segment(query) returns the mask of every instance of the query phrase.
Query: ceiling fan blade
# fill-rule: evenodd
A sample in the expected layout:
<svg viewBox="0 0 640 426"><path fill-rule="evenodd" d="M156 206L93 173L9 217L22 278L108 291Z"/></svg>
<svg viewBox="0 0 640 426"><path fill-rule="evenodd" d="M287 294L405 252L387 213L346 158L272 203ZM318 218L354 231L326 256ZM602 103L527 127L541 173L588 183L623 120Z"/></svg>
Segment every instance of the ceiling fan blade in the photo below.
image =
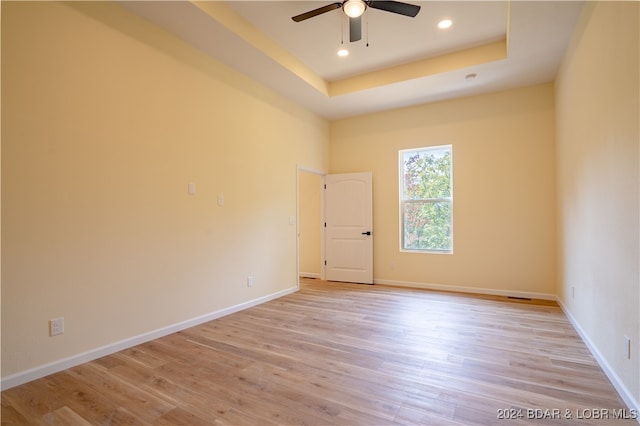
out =
<svg viewBox="0 0 640 426"><path fill-rule="evenodd" d="M336 2L307 12L293 17L292 18L293 21L298 22L311 18L330 11L337 9L342 7L342 3Z"/></svg>
<svg viewBox="0 0 640 426"><path fill-rule="evenodd" d="M354 18L349 18L349 26L350 42L354 42L360 40L362 31L361 30L361 24L362 20L360 15L360 17Z"/></svg>
<svg viewBox="0 0 640 426"><path fill-rule="evenodd" d="M416 5L395 1L368 1L368 6L372 8L394 13L404 15L404 16L415 17L419 12L421 7Z"/></svg>

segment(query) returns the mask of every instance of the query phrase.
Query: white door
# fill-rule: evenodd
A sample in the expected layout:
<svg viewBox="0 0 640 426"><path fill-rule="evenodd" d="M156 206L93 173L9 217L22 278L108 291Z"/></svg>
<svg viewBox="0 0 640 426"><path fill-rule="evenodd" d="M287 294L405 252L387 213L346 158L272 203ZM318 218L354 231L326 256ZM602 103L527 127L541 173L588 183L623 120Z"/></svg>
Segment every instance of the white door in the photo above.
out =
<svg viewBox="0 0 640 426"><path fill-rule="evenodd" d="M325 177L326 188L325 193L325 274L326 280L373 284L373 246L372 223L372 173L358 173L329 175Z"/></svg>

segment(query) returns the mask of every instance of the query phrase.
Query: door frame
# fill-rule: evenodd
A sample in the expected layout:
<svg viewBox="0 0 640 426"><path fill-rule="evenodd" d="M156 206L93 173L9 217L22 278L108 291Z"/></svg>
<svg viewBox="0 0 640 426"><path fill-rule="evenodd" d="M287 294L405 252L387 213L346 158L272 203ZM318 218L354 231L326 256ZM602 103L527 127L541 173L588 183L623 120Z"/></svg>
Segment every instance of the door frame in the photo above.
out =
<svg viewBox="0 0 640 426"><path fill-rule="evenodd" d="M300 199L300 172L317 175L321 178L321 184L324 188L326 172L310 168L303 166L297 165L296 172L296 281L299 288L300 282ZM320 279L325 281L326 275L324 261L325 239L323 223L325 222L325 213L324 209L325 203L325 192L321 190L320 199L320 220L318 224L320 238L320 257L318 260L320 267Z"/></svg>

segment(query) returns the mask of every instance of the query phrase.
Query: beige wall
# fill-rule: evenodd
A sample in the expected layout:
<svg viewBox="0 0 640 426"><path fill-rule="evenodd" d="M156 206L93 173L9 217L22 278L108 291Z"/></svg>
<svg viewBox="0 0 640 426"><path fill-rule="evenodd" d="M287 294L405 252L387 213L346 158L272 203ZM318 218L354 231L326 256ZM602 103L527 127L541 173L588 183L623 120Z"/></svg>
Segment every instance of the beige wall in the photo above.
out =
<svg viewBox="0 0 640 426"><path fill-rule="evenodd" d="M476 290L550 295L555 292L555 153L553 85L546 84L537 86L340 120L331 124L331 173L372 171L374 179L374 281L386 283L406 283ZM399 252L398 150L442 144L453 144L454 192L454 255Z"/></svg>
<svg viewBox="0 0 640 426"><path fill-rule="evenodd" d="M640 342L639 212L639 66L639 4L635 2L599 2L587 4L559 74L556 87L557 105L559 241L559 296L565 308L581 330L584 337L622 383L627 394L633 398L637 408L640 400ZM623 352L624 335L632 339L631 359L625 359Z"/></svg>
<svg viewBox="0 0 640 426"><path fill-rule="evenodd" d="M321 278L321 219L322 199L321 186L324 180L322 175L310 172L300 171L299 176L299 257L300 265L299 267L301 276L317 278Z"/></svg>
<svg viewBox="0 0 640 426"><path fill-rule="evenodd" d="M99 3L2 2L2 378L167 326L296 287L296 227L288 220L296 214L296 166L327 171L329 124L113 4ZM66 334L48 338L48 319L61 316L65 317ZM196 195L188 196L186 185L196 183ZM255 276L255 288L247 288L246 276ZM224 206L216 205L217 194L224 194Z"/></svg>

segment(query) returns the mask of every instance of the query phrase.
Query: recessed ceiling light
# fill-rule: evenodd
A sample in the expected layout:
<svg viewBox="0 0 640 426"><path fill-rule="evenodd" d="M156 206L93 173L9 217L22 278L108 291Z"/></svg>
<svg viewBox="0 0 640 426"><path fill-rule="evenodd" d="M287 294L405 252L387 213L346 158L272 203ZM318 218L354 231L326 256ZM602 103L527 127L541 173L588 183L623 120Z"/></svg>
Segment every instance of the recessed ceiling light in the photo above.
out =
<svg viewBox="0 0 640 426"><path fill-rule="evenodd" d="M441 20L438 24L438 28L442 29L446 29L452 26L452 21L449 19L443 19L445 20Z"/></svg>
<svg viewBox="0 0 640 426"><path fill-rule="evenodd" d="M337 55L341 57L344 57L349 55L349 51L346 49L340 49L339 51L338 49Z"/></svg>
<svg viewBox="0 0 640 426"><path fill-rule="evenodd" d="M474 80L477 76L478 75L474 73L470 73L465 76L465 80L470 81Z"/></svg>

